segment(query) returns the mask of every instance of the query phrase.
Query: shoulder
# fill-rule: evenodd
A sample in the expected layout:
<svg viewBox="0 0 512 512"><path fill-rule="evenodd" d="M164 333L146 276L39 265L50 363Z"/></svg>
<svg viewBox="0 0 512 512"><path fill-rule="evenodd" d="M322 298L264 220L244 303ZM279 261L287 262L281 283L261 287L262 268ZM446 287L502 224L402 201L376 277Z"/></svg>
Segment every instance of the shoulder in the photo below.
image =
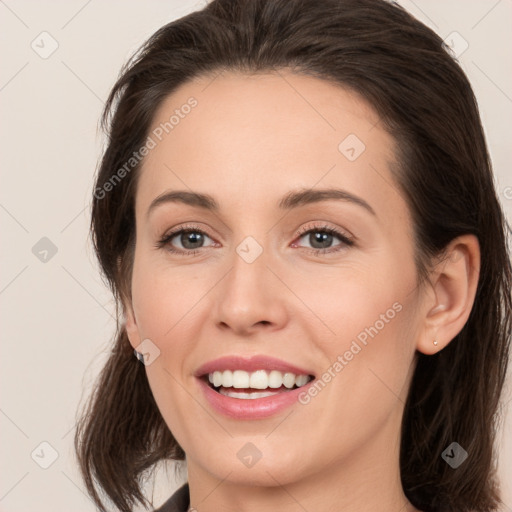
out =
<svg viewBox="0 0 512 512"><path fill-rule="evenodd" d="M153 512L186 512L189 507L189 490L188 483L186 483L181 487L163 504L157 509Z"/></svg>

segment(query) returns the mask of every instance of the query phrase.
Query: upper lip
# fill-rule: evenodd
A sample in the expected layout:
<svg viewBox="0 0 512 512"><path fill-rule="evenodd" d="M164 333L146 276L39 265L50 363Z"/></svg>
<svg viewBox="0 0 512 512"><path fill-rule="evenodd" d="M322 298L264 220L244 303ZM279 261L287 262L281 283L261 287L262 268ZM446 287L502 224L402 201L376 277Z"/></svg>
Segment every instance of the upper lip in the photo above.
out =
<svg viewBox="0 0 512 512"><path fill-rule="evenodd" d="M263 355L247 356L232 355L218 358L214 360L207 362L199 367L194 374L198 378L215 371L236 370L243 370L249 372L253 372L259 370L276 370L284 373L288 372L297 375L313 375L311 371L276 358Z"/></svg>

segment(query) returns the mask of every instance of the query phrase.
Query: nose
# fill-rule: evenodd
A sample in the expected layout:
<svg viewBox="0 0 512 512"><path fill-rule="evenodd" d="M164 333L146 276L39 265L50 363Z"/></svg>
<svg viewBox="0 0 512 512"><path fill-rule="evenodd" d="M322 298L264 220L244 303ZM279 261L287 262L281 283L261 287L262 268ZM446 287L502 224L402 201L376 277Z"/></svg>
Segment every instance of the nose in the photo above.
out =
<svg viewBox="0 0 512 512"><path fill-rule="evenodd" d="M253 261L244 257L243 253L234 252L232 260L232 266L215 290L213 313L215 324L222 330L230 330L235 334L245 336L257 333L263 329L267 332L283 328L289 317L288 301L290 293L276 275L279 271L268 267L270 262L265 250Z"/></svg>

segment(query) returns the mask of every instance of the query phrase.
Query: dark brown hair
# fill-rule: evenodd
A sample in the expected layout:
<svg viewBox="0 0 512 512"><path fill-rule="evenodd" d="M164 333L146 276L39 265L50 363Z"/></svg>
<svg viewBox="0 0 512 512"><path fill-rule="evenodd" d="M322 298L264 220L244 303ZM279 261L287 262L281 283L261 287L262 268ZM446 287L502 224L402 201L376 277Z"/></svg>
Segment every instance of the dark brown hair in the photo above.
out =
<svg viewBox="0 0 512 512"><path fill-rule="evenodd" d="M481 271L474 305L464 329L445 349L432 356L419 354L403 417L400 462L403 490L410 501L422 511L496 511L499 497L494 439L501 419L500 398L507 367L511 329L511 272L507 241L509 229L495 193L491 166L475 98L466 76L444 46L441 38L397 5L379 0L214 0L203 9L168 24L155 33L124 68L106 103L102 122L109 136L97 177L92 206L91 234L101 267L120 309L123 300L129 300L135 231L134 201L140 163L114 183L113 177L145 142L156 110L177 87L196 77L228 69L246 73L274 71L285 68L335 83L362 96L379 113L384 127L394 136L398 146L394 176L410 208L415 228L416 261L420 283L428 279L429 264L457 235L476 234L481 248ZM148 385L144 366L134 357L120 314L113 349L78 424L74 445L88 491L102 512L104 496L123 512L132 510L137 501L150 505L142 492L142 480L159 461L184 458L184 453L165 424ZM454 471L440 455L454 440L468 452L468 460Z"/></svg>

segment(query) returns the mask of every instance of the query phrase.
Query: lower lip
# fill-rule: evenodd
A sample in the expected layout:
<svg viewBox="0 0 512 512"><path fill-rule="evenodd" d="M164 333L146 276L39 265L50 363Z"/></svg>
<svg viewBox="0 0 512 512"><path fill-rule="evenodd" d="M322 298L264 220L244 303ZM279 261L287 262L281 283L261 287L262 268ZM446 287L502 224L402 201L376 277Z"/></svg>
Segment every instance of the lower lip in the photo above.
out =
<svg viewBox="0 0 512 512"><path fill-rule="evenodd" d="M208 402L215 410L231 418L251 420L269 417L278 413L297 402L300 394L306 391L313 381L299 388L288 391L284 391L268 397L253 399L244 399L234 398L220 394L208 385L204 380L199 378L199 383Z"/></svg>

